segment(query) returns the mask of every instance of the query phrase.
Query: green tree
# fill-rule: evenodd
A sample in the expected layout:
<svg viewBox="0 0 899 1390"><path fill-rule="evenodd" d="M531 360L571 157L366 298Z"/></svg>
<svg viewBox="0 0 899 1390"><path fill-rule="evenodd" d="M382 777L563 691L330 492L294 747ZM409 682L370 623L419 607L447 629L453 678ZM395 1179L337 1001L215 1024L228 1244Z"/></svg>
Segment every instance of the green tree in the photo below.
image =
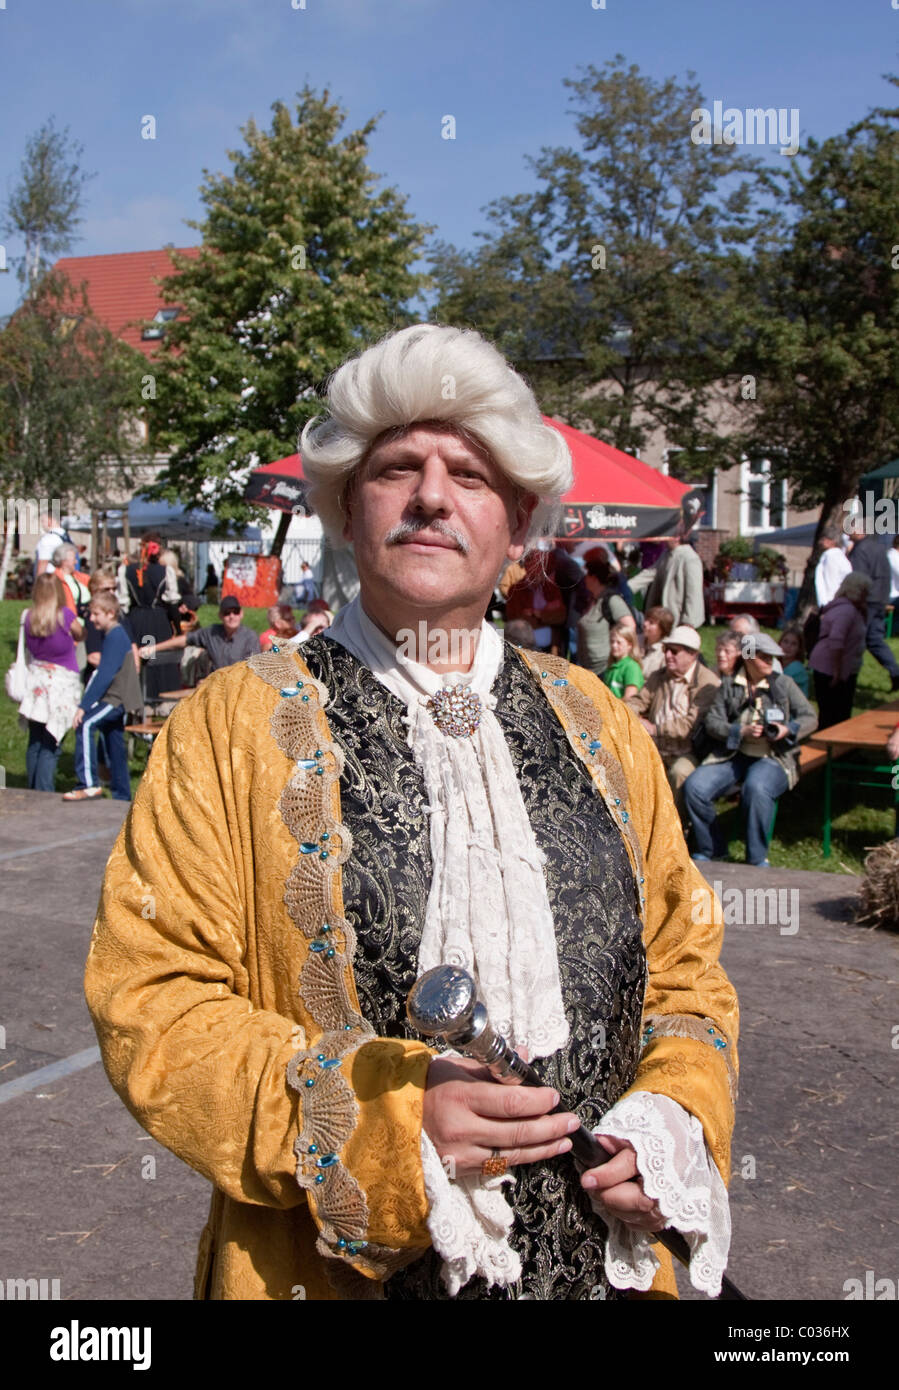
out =
<svg viewBox="0 0 899 1390"><path fill-rule="evenodd" d="M789 479L795 504L821 507L820 519L803 586L803 599L810 596L819 535L826 525L843 521L845 504L855 495L860 477L899 453L899 110L880 109L842 134L820 143L812 139L789 164L780 197L790 226L786 244L760 255L754 268L765 309L753 344L759 381L756 401L745 406L747 417L738 442L747 452L769 455L775 476Z"/></svg>
<svg viewBox="0 0 899 1390"><path fill-rule="evenodd" d="M590 65L581 78L564 83L572 92L580 148L548 148L527 161L538 180L537 191L499 200L486 209L492 229L478 234L483 244L471 254L438 243L433 254L433 272L440 289L438 312L443 319L468 322L489 334L533 381L545 412L592 431L629 453L639 451L658 427L687 451L704 448L702 468L732 462L732 452L718 425L723 380L738 372L753 327L753 303L746 293L746 258L758 239L774 234L773 208L759 205L767 181L759 161L727 144L700 145L691 140L691 122L702 97L691 73L684 85L671 78L656 83L618 55L600 71Z"/></svg>
<svg viewBox="0 0 899 1390"><path fill-rule="evenodd" d="M39 499L44 499L45 514L53 500L102 500L109 469L141 454L134 427L140 401L139 370L143 359L117 342L93 315L83 287L77 290L65 277L47 268L51 260L71 247L80 219L82 192L89 176L78 167L82 149L65 131L57 132L52 117L27 143L20 178L5 204L2 221L4 234L22 238L25 252L18 260L18 272L26 296L0 333L0 483L4 498L37 504L37 519L25 511L29 530L40 516ZM17 518L7 516L0 566L0 596L5 592ZM133 481L127 472L117 480L128 487Z"/></svg>
<svg viewBox="0 0 899 1390"><path fill-rule="evenodd" d="M24 254L18 259L18 275L29 295L34 293L42 277L54 259L72 247L78 225L84 185L94 175L83 172L78 164L84 148L69 137L69 130L57 131L52 117L27 141L19 182L8 199L2 224L4 235L18 237L24 241Z"/></svg>
<svg viewBox="0 0 899 1390"><path fill-rule="evenodd" d="M299 429L322 408L315 396L324 379L350 354L384 333L413 321L405 306L427 280L411 270L430 228L417 225L406 212L404 199L394 188L379 189L365 159L375 120L339 138L346 113L307 87L297 95L294 121L286 104L274 103L271 129L262 131L251 119L242 130L246 148L230 152L231 174L206 174L200 195L207 211L203 223L189 223L203 233L198 257L175 257L178 272L164 283L164 298L181 312L167 329L152 416L156 444L173 451L153 490L157 496L212 507L221 519L242 522L255 514L242 499L250 469L294 450Z"/></svg>
<svg viewBox="0 0 899 1390"><path fill-rule="evenodd" d="M58 499L61 507L78 498L94 506L104 503L109 471L114 468L120 485L134 486L126 466L142 453L135 428L140 398L140 373L146 370L145 360L114 338L93 316L84 288L76 291L64 275L47 272L0 333L0 484L3 496L25 499ZM9 517L0 578L3 593L15 527Z"/></svg>

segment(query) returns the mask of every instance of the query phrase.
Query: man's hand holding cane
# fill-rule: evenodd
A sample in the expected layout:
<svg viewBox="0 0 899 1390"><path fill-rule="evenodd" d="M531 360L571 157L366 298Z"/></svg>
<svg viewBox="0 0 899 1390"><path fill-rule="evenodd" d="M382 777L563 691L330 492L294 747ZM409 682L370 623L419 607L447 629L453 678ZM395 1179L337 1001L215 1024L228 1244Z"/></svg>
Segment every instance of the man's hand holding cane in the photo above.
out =
<svg viewBox="0 0 899 1390"><path fill-rule="evenodd" d="M509 1168L548 1159L570 1152L572 1145L569 1135L580 1129L579 1117L570 1112L552 1113L561 1100L557 1092L548 1087L527 1087L514 1084L511 1077L500 1087L485 1066L471 1059L438 1057L430 1065L424 1103L423 1126L442 1160L448 1160L457 1176L469 1176L484 1171L484 1165L499 1156ZM663 1229L665 1222L655 1202L644 1193L632 1146L621 1139L598 1135L600 1144L614 1157L602 1166L586 1170L579 1181L609 1214L633 1228L654 1232Z"/></svg>
<svg viewBox="0 0 899 1390"><path fill-rule="evenodd" d="M407 1015L414 1028L424 1036L438 1038L465 1051L471 1060L438 1057L430 1063L422 1123L441 1159L453 1159L458 1177L479 1171L485 1176L501 1176L509 1165L556 1157L570 1150L582 1170L580 1181L602 1210L630 1227L659 1234L659 1241L687 1267L691 1262L690 1247L681 1232L668 1228L656 1203L644 1193L633 1147L625 1140L592 1134L570 1111L554 1112L561 1099L556 1091L542 1085L540 1076L491 1025L473 978L461 968L446 965L433 968L420 977L408 995ZM745 1300L745 1296L727 1277L722 1277L720 1299ZM497 1081L519 1083L499 1087Z"/></svg>

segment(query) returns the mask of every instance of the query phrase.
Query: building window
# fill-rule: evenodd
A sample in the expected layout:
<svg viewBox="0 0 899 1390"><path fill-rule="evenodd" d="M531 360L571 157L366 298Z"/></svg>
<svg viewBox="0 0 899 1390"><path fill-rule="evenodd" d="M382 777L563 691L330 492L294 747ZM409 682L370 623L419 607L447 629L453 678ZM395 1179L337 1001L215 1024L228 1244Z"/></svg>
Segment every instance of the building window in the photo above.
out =
<svg viewBox="0 0 899 1390"><path fill-rule="evenodd" d="M777 529L785 526L787 507L787 480L771 479L771 461L766 458L756 459L744 459L741 465L740 488L741 502L740 532L745 535Z"/></svg>
<svg viewBox="0 0 899 1390"><path fill-rule="evenodd" d="M177 318L179 312L178 308L164 308L157 311L152 324L143 328L141 336L143 340L161 339L164 335L166 324Z"/></svg>
<svg viewBox="0 0 899 1390"><path fill-rule="evenodd" d="M700 457L706 450L695 451L676 448L669 448L664 451L665 473L678 481L687 484L693 489L703 494L705 501L705 506L698 523L700 529L708 528L715 529L717 522L717 470L713 468L700 472L703 461Z"/></svg>

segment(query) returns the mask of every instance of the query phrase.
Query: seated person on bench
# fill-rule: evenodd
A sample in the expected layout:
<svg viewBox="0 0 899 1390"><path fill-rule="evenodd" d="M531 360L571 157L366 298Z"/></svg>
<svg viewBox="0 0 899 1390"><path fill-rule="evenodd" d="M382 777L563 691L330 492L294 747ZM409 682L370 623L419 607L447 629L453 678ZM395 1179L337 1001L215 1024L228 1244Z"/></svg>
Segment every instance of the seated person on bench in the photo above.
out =
<svg viewBox="0 0 899 1390"><path fill-rule="evenodd" d="M677 810L682 813L682 789L690 773L699 766L703 750L697 744L697 736L702 733L703 718L710 708L719 684L719 677L699 661L701 640L697 630L681 624L662 639L664 665L648 677L643 687L625 702L639 717L644 728L653 737L665 767Z"/></svg>
<svg viewBox="0 0 899 1390"><path fill-rule="evenodd" d="M684 787L685 806L693 826L695 844L694 861L725 858L726 848L717 820L714 802L740 788L748 864L767 868L767 839L777 798L798 781L798 743L817 729L817 717L811 705L791 677L773 672L774 659L784 654L773 638L761 633L754 638L744 638L743 653L731 675L725 675L705 719L705 730L714 747L701 766L688 777Z"/></svg>

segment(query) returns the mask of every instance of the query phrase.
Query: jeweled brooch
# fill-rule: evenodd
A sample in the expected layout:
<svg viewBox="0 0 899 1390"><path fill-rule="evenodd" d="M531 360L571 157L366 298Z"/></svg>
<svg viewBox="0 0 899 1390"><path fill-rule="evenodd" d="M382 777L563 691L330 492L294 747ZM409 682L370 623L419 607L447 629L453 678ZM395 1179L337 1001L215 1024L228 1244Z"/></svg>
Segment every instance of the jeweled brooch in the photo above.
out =
<svg viewBox="0 0 899 1390"><path fill-rule="evenodd" d="M465 685L461 683L454 686L445 687L435 693L426 706L439 730L448 736L459 737L472 735L479 726L482 708L480 696Z"/></svg>

